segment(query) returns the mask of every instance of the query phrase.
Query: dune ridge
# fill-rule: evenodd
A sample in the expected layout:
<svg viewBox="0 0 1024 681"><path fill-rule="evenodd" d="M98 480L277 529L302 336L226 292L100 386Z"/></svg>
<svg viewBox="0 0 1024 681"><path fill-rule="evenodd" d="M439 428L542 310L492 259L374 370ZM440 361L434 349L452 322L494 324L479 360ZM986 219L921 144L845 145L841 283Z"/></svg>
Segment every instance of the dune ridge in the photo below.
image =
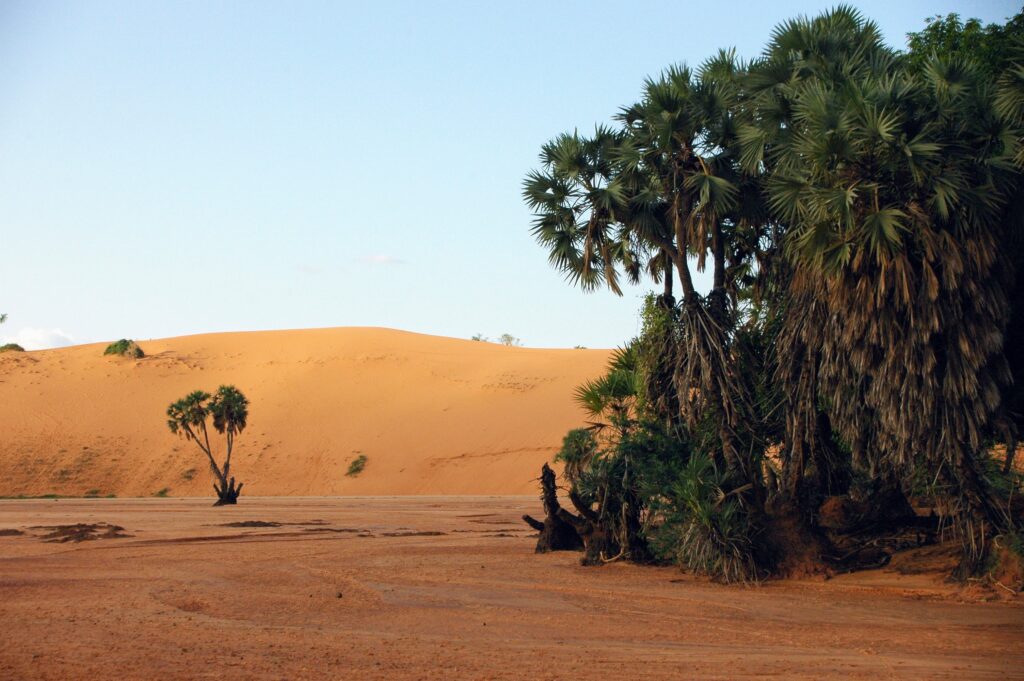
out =
<svg viewBox="0 0 1024 681"><path fill-rule="evenodd" d="M583 423L585 416L571 398L573 386L601 372L609 351L519 348L377 328L348 327L304 330L218 333L139 341L148 356L138 360L103 355L104 343L0 356L0 496L85 493L146 496L165 490L170 496L208 496L212 494L210 471L195 446L169 433L164 416L167 404L195 388L211 391L224 382L236 385L251 401L249 426L238 441L232 469L246 485L243 495L533 494L538 467L553 456L566 430ZM367 457L366 469L356 477L345 476L350 461L361 454Z"/></svg>

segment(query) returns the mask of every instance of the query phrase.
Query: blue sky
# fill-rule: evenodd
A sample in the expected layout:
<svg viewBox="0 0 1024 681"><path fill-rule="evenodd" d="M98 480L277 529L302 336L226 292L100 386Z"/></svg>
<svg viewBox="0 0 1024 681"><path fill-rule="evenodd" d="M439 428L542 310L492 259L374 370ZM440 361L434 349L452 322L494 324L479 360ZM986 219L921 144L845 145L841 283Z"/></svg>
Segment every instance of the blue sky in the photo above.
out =
<svg viewBox="0 0 1024 681"><path fill-rule="evenodd" d="M653 2L414 2L332 3L190 2L47 2L2 0L0 15L0 311L11 315L0 336L34 348L128 337L142 339L203 332L341 326L384 326L457 337L511 333L531 347L612 347L636 333L641 287L618 299L608 291L585 294L567 285L529 235L530 215L520 199L520 180L535 164L540 144L563 130L588 130L637 98L643 79L674 62L698 63L721 47L735 46L743 57L756 55L779 20L831 6L812 2L733 3ZM905 32L919 29L927 16L952 12L998 22L1020 8L1012 2L889 2L854 3L880 25L889 43L903 47Z"/></svg>

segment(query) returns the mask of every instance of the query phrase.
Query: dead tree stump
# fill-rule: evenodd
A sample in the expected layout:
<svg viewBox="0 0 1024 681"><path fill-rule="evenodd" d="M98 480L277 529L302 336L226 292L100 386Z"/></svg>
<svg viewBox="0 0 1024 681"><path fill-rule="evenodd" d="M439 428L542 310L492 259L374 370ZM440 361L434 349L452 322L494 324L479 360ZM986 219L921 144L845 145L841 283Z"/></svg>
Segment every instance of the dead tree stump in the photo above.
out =
<svg viewBox="0 0 1024 681"><path fill-rule="evenodd" d="M584 542L573 520L574 516L561 508L557 495L554 471L545 462L540 479L542 492L541 497L545 515L543 523L528 515L522 517L525 522L540 533L534 552L540 553L563 550L579 550L583 548Z"/></svg>

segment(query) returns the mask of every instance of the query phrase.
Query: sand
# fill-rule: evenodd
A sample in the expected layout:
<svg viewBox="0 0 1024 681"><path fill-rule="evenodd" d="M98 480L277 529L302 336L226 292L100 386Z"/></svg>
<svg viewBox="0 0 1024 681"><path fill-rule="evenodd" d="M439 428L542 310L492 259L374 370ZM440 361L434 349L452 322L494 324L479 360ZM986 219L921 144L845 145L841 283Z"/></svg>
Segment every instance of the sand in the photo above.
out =
<svg viewBox="0 0 1024 681"><path fill-rule="evenodd" d="M168 403L197 388L212 391L225 382L238 386L251 400L249 427L238 440L232 470L245 484L243 495L534 494L540 465L553 457L566 430L583 424L586 416L570 398L575 385L602 372L608 351L529 349L373 328L339 328L295 331L227 333L138 341L148 356L138 360L103 355L104 343L25 353L0 353L0 496L55 494L149 496L162 491L173 496L212 495L210 473L199 450L167 431L165 413ZM345 476L350 461L361 454L367 457L366 469L357 477Z"/></svg>
<svg viewBox="0 0 1024 681"><path fill-rule="evenodd" d="M1024 608L1020 602L967 602L937 574L902 575L890 568L818 581L777 582L754 588L713 585L671 569L620 564L584 569L577 553L533 555L534 538L517 517L539 504L531 497L249 498L236 507L216 509L199 499L153 499L0 501L0 531L0 548L0 678L5 679L634 679L1011 679L1024 677ZM107 523L98 532L108 536L78 543L44 541L56 525ZM261 527L226 526L260 520Z"/></svg>

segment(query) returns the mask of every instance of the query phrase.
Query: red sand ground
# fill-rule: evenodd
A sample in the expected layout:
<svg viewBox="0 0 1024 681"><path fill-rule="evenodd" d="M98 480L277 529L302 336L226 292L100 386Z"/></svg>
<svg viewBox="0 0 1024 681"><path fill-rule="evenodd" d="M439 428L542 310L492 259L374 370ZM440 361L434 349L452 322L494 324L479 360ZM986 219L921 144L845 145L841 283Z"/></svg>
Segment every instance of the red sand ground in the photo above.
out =
<svg viewBox="0 0 1024 681"><path fill-rule="evenodd" d="M615 564L599 568L580 568L577 553L533 555L533 538L518 518L523 511L537 512L538 501L532 497L244 498L238 507L215 509L200 499L0 500L0 679L669 679L783 678L788 679L1024 679L1024 603L966 601L935 573L903 575L889 569L817 581L770 583L754 588L713 585L670 569ZM61 543L43 541L52 526L78 523L118 525L128 537ZM225 527L238 521L272 521L277 527Z"/></svg>

